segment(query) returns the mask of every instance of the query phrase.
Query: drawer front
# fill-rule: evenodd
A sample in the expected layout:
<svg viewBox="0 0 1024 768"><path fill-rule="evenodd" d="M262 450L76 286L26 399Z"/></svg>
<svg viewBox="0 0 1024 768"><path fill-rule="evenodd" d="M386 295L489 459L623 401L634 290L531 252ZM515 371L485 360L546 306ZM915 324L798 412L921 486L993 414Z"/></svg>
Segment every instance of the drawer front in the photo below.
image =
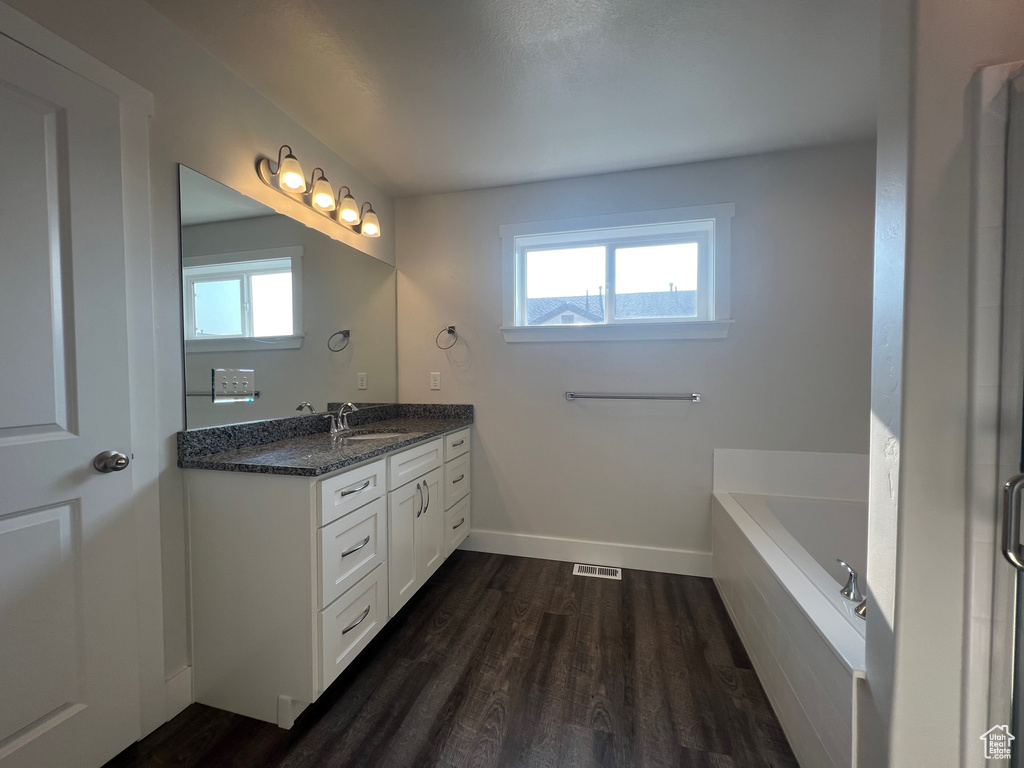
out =
<svg viewBox="0 0 1024 768"><path fill-rule="evenodd" d="M449 509L458 501L468 494L470 490L470 454L466 453L451 461L446 463L444 469L444 508Z"/></svg>
<svg viewBox="0 0 1024 768"><path fill-rule="evenodd" d="M381 460L322 481L320 485L320 497L319 526L324 526L375 499L382 496L386 491L386 462Z"/></svg>
<svg viewBox="0 0 1024 768"><path fill-rule="evenodd" d="M327 606L375 568L386 561L387 541L387 497L379 497L354 512L339 519L318 531L321 576L320 587L320 607Z"/></svg>
<svg viewBox="0 0 1024 768"><path fill-rule="evenodd" d="M347 666L352 660L372 639L387 620L387 565L381 565L365 577L328 607L319 612L318 619L322 654L320 676L320 690L325 689Z"/></svg>
<svg viewBox="0 0 1024 768"><path fill-rule="evenodd" d="M440 438L420 446L416 446L393 456L388 459L390 472L390 489L394 490L442 465L443 442Z"/></svg>
<svg viewBox="0 0 1024 768"><path fill-rule="evenodd" d="M470 430L467 429L444 436L444 460L447 462L461 455L468 453L470 449Z"/></svg>
<svg viewBox="0 0 1024 768"><path fill-rule="evenodd" d="M447 558L469 535L471 527L471 497L467 495L445 513L445 524L444 528L445 544L445 557Z"/></svg>

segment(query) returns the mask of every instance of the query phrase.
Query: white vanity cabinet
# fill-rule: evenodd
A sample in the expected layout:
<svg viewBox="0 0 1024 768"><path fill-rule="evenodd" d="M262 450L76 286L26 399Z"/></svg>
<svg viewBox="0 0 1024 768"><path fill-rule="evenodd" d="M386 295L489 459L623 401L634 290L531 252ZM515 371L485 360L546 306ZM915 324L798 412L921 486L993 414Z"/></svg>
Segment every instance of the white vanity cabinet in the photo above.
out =
<svg viewBox="0 0 1024 768"><path fill-rule="evenodd" d="M187 470L192 599L193 677L195 701L291 728L294 718L325 690L442 563L462 538L452 537L451 515L464 520L454 531L464 539L469 529L469 497L464 493L453 506L447 485L450 460L464 456L465 482L468 489L468 429L457 433L465 443L450 449L450 434L321 478L244 472Z"/></svg>

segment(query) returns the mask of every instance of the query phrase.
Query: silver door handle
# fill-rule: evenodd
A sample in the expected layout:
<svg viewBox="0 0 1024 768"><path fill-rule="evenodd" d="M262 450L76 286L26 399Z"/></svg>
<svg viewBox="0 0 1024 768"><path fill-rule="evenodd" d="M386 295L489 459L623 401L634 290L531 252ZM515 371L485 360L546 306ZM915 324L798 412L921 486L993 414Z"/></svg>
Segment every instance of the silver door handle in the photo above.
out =
<svg viewBox="0 0 1024 768"><path fill-rule="evenodd" d="M340 495L343 497L360 492L367 489L371 485L371 480L367 479L363 484L356 488L351 489L342 491Z"/></svg>
<svg viewBox="0 0 1024 768"><path fill-rule="evenodd" d="M1024 552L1020 544L1021 492L1024 487L1024 474L1019 474L1009 480L1004 487L1003 502L1003 553L1006 558L1016 569L1024 571Z"/></svg>
<svg viewBox="0 0 1024 768"><path fill-rule="evenodd" d="M416 493L420 493L419 507L416 515L417 519L423 512L423 497L420 483L417 483L416 488Z"/></svg>
<svg viewBox="0 0 1024 768"><path fill-rule="evenodd" d="M105 473L118 472L127 468L130 463L129 457L125 454L117 451L109 450L98 454L94 459L93 466L98 472Z"/></svg>
<svg viewBox="0 0 1024 768"><path fill-rule="evenodd" d="M461 475L453 481L453 485L461 481L465 478L465 474L464 473Z"/></svg>
<svg viewBox="0 0 1024 768"><path fill-rule="evenodd" d="M430 497L429 492L429 485L424 481L423 486L426 493L426 502L425 506L423 510L423 514L426 514L429 508Z"/></svg>
<svg viewBox="0 0 1024 768"><path fill-rule="evenodd" d="M462 526L465 522L465 517L463 517L457 524L453 526L452 530L455 530Z"/></svg>
<svg viewBox="0 0 1024 768"><path fill-rule="evenodd" d="M366 619L372 607L368 604L361 616L354 622L347 627L342 630L342 635L346 634L354 629L362 623Z"/></svg>
<svg viewBox="0 0 1024 768"><path fill-rule="evenodd" d="M367 546L370 541L371 536L367 535L361 543L350 549L342 553L341 557L343 558L352 554L358 551Z"/></svg>

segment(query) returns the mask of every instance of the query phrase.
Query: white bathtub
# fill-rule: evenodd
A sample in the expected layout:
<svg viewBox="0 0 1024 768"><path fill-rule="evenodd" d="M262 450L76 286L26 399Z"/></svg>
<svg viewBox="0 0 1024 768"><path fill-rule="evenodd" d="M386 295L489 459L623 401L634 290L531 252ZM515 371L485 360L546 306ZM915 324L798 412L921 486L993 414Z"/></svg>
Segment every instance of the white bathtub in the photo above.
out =
<svg viewBox="0 0 1024 768"><path fill-rule="evenodd" d="M757 673L802 767L856 766L855 733L855 679L864 676L864 643L865 621L854 615L855 604L838 594L847 574L834 560L840 556L863 574L866 558L867 506L864 500L816 498L801 495L785 496L778 482L767 482L769 493L746 493L758 483L735 483L732 491L722 489L730 482L717 482L712 505L713 577ZM797 483L795 493L808 491Z"/></svg>

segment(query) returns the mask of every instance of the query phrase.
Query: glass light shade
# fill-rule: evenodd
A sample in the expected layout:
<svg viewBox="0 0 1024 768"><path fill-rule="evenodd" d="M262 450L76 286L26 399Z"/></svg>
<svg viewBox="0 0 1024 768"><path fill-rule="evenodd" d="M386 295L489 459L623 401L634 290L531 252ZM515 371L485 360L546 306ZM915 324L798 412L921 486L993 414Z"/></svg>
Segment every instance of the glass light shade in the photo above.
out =
<svg viewBox="0 0 1024 768"><path fill-rule="evenodd" d="M278 171L278 176L281 186L289 191L298 192L304 192L306 188L305 178L302 169L294 155L289 154L282 159Z"/></svg>
<svg viewBox="0 0 1024 768"><path fill-rule="evenodd" d="M326 178L322 176L314 182L311 195L313 207L319 210L326 211L333 211L337 206L332 187Z"/></svg>
<svg viewBox="0 0 1024 768"><path fill-rule="evenodd" d="M342 199L338 216L344 223L355 224L359 219L359 209L355 199L351 194L348 194Z"/></svg>
<svg viewBox="0 0 1024 768"><path fill-rule="evenodd" d="M375 212L370 208L364 215L360 230L361 234L368 237L379 237L380 233L380 226L378 218Z"/></svg>

